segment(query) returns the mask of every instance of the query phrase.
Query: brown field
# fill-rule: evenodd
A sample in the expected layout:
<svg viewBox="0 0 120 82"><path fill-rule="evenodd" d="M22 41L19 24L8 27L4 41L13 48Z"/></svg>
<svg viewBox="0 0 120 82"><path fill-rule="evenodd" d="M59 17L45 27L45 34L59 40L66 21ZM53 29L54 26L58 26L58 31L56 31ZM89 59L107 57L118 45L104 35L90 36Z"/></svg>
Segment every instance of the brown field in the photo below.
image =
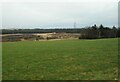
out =
<svg viewBox="0 0 120 82"><path fill-rule="evenodd" d="M9 42L14 41L19 41L28 40L35 41L48 40L55 40L68 39L78 39L80 36L80 34L76 33L42 33L38 34L8 34L0 35L1 38L2 36L2 39L0 41L7 42L8 42L11 41Z"/></svg>

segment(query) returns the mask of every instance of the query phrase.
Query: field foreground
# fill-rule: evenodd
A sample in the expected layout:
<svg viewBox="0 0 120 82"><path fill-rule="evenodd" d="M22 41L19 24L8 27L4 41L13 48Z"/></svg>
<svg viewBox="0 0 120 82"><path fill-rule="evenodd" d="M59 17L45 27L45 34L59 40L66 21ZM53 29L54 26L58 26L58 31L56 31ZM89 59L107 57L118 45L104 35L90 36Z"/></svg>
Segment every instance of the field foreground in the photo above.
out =
<svg viewBox="0 0 120 82"><path fill-rule="evenodd" d="M69 40L49 41L32 41L12 42L3 42L3 47L2 45L3 53L3 66L2 68L3 80L113 80L117 79L118 69L118 43L118 39L99 39L97 40Z"/></svg>

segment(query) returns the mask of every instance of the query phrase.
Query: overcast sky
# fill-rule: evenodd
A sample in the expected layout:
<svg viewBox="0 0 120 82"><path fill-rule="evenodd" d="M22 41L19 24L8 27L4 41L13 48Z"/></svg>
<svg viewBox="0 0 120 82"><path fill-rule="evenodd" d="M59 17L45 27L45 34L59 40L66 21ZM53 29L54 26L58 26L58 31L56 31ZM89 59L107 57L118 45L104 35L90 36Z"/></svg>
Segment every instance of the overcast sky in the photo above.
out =
<svg viewBox="0 0 120 82"><path fill-rule="evenodd" d="M112 27L113 25L117 26L118 24L118 1L120 0L78 0L63 0L59 1L51 0L40 0L42 1L34 0L29 0L29 2L24 0L20 0L18 1L12 0L8 2L9 1L5 0L2 4L2 28L58 28L62 27L68 28L73 27L74 22L76 22L76 26L77 28L81 28L86 26L90 26L96 24L99 26L101 24L105 25L103 26L108 26ZM0 10L1 12L1 8Z"/></svg>

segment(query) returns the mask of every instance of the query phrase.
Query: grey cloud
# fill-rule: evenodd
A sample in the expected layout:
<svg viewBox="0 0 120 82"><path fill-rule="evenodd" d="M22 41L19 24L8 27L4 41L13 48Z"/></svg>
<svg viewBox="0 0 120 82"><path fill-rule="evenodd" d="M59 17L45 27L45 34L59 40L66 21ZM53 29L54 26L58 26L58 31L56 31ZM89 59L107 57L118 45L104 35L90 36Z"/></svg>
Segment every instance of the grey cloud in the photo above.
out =
<svg viewBox="0 0 120 82"><path fill-rule="evenodd" d="M92 2L59 2L61 3L55 2L48 2L30 3L7 3L3 4L2 9L2 14L3 12L2 18L3 24L3 28L26 28L43 27L72 27L75 20L77 23L77 27L82 27L95 24L95 23L99 25L99 24L103 24L107 26L117 25L117 7L117 3L115 2L101 2L99 3L94 1Z"/></svg>

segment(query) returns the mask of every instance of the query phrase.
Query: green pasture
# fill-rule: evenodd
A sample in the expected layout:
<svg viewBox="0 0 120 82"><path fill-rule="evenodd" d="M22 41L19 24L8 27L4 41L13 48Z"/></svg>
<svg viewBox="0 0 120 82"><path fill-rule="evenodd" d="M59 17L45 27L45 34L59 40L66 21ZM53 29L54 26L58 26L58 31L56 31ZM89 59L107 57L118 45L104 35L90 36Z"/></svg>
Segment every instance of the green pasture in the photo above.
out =
<svg viewBox="0 0 120 82"><path fill-rule="evenodd" d="M118 40L117 38L113 38L111 39L104 39L84 40L69 40L49 41L31 41L11 42L3 42L2 45L2 76L3 80L113 80L118 79Z"/></svg>

